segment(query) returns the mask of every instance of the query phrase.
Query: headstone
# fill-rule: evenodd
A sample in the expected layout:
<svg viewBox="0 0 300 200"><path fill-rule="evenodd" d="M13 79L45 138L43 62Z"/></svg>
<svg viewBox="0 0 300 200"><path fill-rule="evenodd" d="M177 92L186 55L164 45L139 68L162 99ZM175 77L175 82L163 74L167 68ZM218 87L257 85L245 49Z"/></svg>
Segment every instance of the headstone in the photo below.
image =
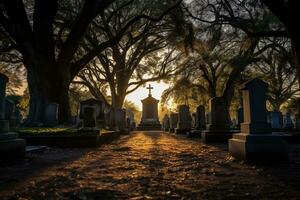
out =
<svg viewBox="0 0 300 200"><path fill-rule="evenodd" d="M176 127L177 129L178 119L178 113L171 113L170 116L170 125L169 132L175 132Z"/></svg>
<svg viewBox="0 0 300 200"><path fill-rule="evenodd" d="M244 122L243 115L243 108L239 108L237 111L237 121L238 119L237 123L237 127L240 128L240 124Z"/></svg>
<svg viewBox="0 0 300 200"><path fill-rule="evenodd" d="M289 112L287 112L284 117L284 129L293 129L294 127L293 121L292 121L291 117L291 113Z"/></svg>
<svg viewBox="0 0 300 200"><path fill-rule="evenodd" d="M199 105L196 110L196 125L195 129L200 130L204 130L206 127L205 110L204 106L200 105Z"/></svg>
<svg viewBox="0 0 300 200"><path fill-rule="evenodd" d="M241 132L233 135L233 138L229 140L229 150L230 154L238 159L245 160L251 162L261 162L280 161L288 159L286 145L282 138L283 137L272 135L271 132L271 127L267 120L266 99L266 95L268 84L261 80L256 78L242 85L243 99L244 117L244 121L241 125Z"/></svg>
<svg viewBox="0 0 300 200"><path fill-rule="evenodd" d="M83 128L92 128L92 129L96 128L96 110L95 106L85 106L83 109Z"/></svg>
<svg viewBox="0 0 300 200"><path fill-rule="evenodd" d="M92 98L85 100L80 102L80 110L79 117L82 121L84 114L84 108L87 107L93 107L95 108L96 122L96 128L100 129L104 127L105 126L105 122L104 109L103 102Z"/></svg>
<svg viewBox="0 0 300 200"><path fill-rule="evenodd" d="M198 138L201 137L202 129L203 131L206 127L206 119L205 110L204 106L200 105L199 105L196 110L195 123L195 130L191 130L188 134L188 137Z"/></svg>
<svg viewBox="0 0 300 200"><path fill-rule="evenodd" d="M178 134L184 134L188 133L191 129L192 124L192 120L188 105L180 105L178 108L178 122L176 130L175 128L175 133Z"/></svg>
<svg viewBox="0 0 300 200"><path fill-rule="evenodd" d="M282 120L282 116L281 112L277 111L272 111L270 114L270 120L272 129L281 129L283 127Z"/></svg>
<svg viewBox="0 0 300 200"><path fill-rule="evenodd" d="M126 111L125 109L115 108L115 112L116 126L118 130L122 132L126 132L127 131L126 128Z"/></svg>
<svg viewBox="0 0 300 200"><path fill-rule="evenodd" d="M47 105L45 113L46 113L45 116L45 126L49 127L53 127L58 125L58 112L59 104L52 102Z"/></svg>
<svg viewBox="0 0 300 200"><path fill-rule="evenodd" d="M168 114L164 115L163 122L163 131L169 131L170 127L170 120L168 115L166 115Z"/></svg>
<svg viewBox="0 0 300 200"><path fill-rule="evenodd" d="M191 128L193 128L193 130L196 126L196 112L192 113L192 124Z"/></svg>
<svg viewBox="0 0 300 200"><path fill-rule="evenodd" d="M210 113L209 118L209 123L207 126L207 130L203 131L201 134L202 141L205 143L224 143L228 142L228 139L232 137L233 132L231 131L230 130L230 123L227 116L226 115L226 102L224 98L220 97L214 97L209 100L209 109Z"/></svg>
<svg viewBox="0 0 300 200"><path fill-rule="evenodd" d="M127 122L128 124L128 128L131 130L135 130L136 126L134 115L133 111L131 109L127 109L126 112L127 117L128 121Z"/></svg>
<svg viewBox="0 0 300 200"><path fill-rule="evenodd" d="M8 82L8 78L4 75L0 73L0 162L6 161L9 160L15 160L19 159L24 158L25 154L25 148L26 144L25 140L21 139L19 139L17 134L13 132L9 132L9 121L5 119L5 101L6 83Z"/></svg>

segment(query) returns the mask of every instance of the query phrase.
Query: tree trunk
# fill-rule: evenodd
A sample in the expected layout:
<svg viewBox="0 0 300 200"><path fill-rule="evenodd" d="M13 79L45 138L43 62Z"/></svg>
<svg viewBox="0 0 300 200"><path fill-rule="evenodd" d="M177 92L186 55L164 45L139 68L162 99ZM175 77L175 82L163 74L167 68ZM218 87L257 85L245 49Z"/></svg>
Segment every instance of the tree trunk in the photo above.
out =
<svg viewBox="0 0 300 200"><path fill-rule="evenodd" d="M59 104L58 111L58 120L59 124L64 124L69 123L71 118L71 114L69 104L69 88L70 82L69 75L66 71L62 71L59 67L55 66L55 64L51 64L43 62L39 62L33 63L27 68L27 77L28 85L30 96L29 115L25 125L31 126L35 126L39 124L45 124L46 109L49 103L55 103ZM42 65L45 67L38 67Z"/></svg>

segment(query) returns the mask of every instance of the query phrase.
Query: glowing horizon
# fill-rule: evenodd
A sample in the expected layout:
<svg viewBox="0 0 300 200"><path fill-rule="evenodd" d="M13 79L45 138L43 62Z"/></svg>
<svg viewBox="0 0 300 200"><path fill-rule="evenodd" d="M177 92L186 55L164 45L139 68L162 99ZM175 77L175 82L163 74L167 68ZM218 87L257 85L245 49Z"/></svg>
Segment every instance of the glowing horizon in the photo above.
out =
<svg viewBox="0 0 300 200"><path fill-rule="evenodd" d="M152 96L160 101L161 100L161 96L164 90L168 88L169 87L168 84L167 84L163 82L149 82L143 86L139 87L138 89L131 93L126 96L126 100L133 102L138 108L140 112L142 109L142 105L141 100L147 97L148 97L149 91L149 90L145 88L149 86L147 85L151 84L151 88L152 86L153 88L151 91Z"/></svg>

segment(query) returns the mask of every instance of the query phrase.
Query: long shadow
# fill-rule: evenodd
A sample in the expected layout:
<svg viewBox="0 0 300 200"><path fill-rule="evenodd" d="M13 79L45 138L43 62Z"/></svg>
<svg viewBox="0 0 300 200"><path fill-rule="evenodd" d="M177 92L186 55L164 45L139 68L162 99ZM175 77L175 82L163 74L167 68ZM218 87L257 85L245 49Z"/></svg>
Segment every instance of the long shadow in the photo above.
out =
<svg viewBox="0 0 300 200"><path fill-rule="evenodd" d="M16 184L44 171L45 171L54 166L59 166L64 163L72 162L79 159L88 153L95 150L97 148L88 148L84 149L72 148L64 149L54 148L50 148L42 152L31 153L27 154L25 159L17 162L11 165L4 166L0 166L0 194L7 189L12 187Z"/></svg>

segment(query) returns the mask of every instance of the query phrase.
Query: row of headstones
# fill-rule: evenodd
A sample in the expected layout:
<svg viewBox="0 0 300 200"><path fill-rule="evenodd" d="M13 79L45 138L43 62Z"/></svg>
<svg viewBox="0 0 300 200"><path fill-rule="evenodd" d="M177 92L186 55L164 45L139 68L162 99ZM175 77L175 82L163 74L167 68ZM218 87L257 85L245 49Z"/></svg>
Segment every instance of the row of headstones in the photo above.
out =
<svg viewBox="0 0 300 200"><path fill-rule="evenodd" d="M107 127L114 127L114 128L122 131L127 130L134 130L136 126L133 113L129 110L117 108L109 108L108 112L106 114L104 110L104 105L102 101L99 101L95 99L89 99L84 101L80 102L80 108L79 119L77 125L79 127L81 127L85 129L99 129Z"/></svg>
<svg viewBox="0 0 300 200"><path fill-rule="evenodd" d="M184 105L179 105L179 113L172 113L169 115L166 114L163 119L162 127L164 131L169 131L174 132L175 128L184 129L206 130L206 124L212 124L214 120L213 116L220 117L218 116L225 112L220 112L222 108L211 110L205 115L205 108L203 105L199 105L196 109L195 113L190 114L188 106ZM271 126L273 130L278 130L282 129L285 130L289 130L294 129L296 123L296 127L300 127L300 120L297 120L296 115L293 121L290 112L286 112L284 116L280 111L273 111L271 112L267 111L267 121ZM239 108L237 112L237 118L238 120L236 124L233 122L229 123L229 127L231 124L234 127L240 128L240 124L244 122L243 112L243 108ZM210 99L210 108L218 108L219 106L214 104L223 104L224 100L218 97ZM220 114L217 115L211 115L212 112ZM222 118L225 119L226 115ZM180 117L180 122L178 121Z"/></svg>
<svg viewBox="0 0 300 200"><path fill-rule="evenodd" d="M259 79L254 79L242 85L241 89L243 94L243 123L240 124L240 134L230 130L230 125L225 110L226 100L220 97L215 97L209 100L209 122L206 127L206 130L200 132L203 141L213 141L217 142L221 141L228 142L230 154L237 158L250 161L263 161L261 162L267 161L287 159L287 147L283 138L272 134L272 129L270 124L267 119L266 99L266 95L268 84ZM178 115L173 113L170 115L168 123L168 116L165 116L163 123L164 130L167 130L168 124L171 131L174 127L176 133L184 133L191 130L191 116L187 105L180 105ZM202 107L198 107L196 114L196 120L200 118L203 126L206 119L203 118L205 114ZM195 126L202 125L198 121ZM178 121L176 123L176 117Z"/></svg>

